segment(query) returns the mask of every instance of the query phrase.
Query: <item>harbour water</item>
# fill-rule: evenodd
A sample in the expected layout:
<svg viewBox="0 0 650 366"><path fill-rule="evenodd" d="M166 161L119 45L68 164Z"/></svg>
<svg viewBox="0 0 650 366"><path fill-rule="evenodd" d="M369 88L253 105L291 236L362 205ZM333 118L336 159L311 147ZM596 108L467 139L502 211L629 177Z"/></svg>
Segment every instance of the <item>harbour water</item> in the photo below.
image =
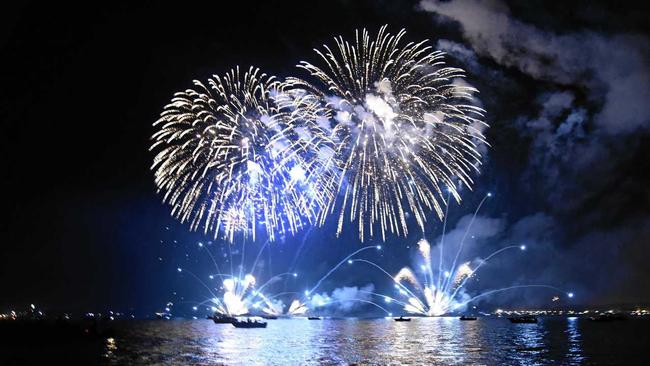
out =
<svg viewBox="0 0 650 366"><path fill-rule="evenodd" d="M210 320L165 321L147 321L126 323L121 333L108 343L102 357L103 363L110 365L134 364L211 365L338 365L342 364L379 365L632 365L649 364L647 354L650 343L650 321L638 319L607 323L599 323L577 318L546 318L535 324L512 324L503 318L481 318L476 321L463 321L450 317L434 318L415 318L410 322L396 322L391 319L358 320L352 319L311 321L304 319L286 319L270 320L267 329L237 329L229 325L215 325Z"/></svg>
<svg viewBox="0 0 650 366"><path fill-rule="evenodd" d="M80 339L66 340L53 336L38 343L27 341L4 343L0 346L0 365L25 364L177 365L477 365L650 365L650 319L631 319L609 322L597 322L576 318L541 318L536 324L512 324L505 318L480 318L475 321L462 321L454 317L414 318L409 322L396 322L391 319L325 319L321 320L291 319L269 320L266 329L238 329L229 324L215 324L210 320L164 320L115 321L110 335L89 340Z"/></svg>

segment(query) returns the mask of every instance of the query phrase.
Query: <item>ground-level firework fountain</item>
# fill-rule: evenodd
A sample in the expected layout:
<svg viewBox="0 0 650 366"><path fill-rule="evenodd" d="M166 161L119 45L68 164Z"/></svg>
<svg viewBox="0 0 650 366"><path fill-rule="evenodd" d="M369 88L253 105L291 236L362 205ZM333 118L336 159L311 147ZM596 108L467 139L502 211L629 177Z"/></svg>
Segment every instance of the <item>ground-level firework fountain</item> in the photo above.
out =
<svg viewBox="0 0 650 366"><path fill-rule="evenodd" d="M196 311L205 306L217 316L226 317L232 317L250 315L255 312L274 316L283 315L290 316L304 314L307 310L306 305L294 298L286 312L284 312L285 304L278 298L297 295L297 292L269 292L269 287L283 278L289 277L298 278L297 272L286 272L270 276L265 282L259 283L257 278L254 274L261 254L268 242L263 244L248 271L246 270L244 245L241 246L241 260L236 270L232 266L232 249L229 243L230 260L231 264L229 272L222 271L210 249L199 243L199 247L209 258L214 266L214 272L206 276L200 276L188 269L178 267L177 271L188 275L202 285L209 295L207 299L195 305L192 310ZM218 285L214 286L214 281L218 281Z"/></svg>
<svg viewBox="0 0 650 366"><path fill-rule="evenodd" d="M383 273L393 281L395 290L399 293L396 297L373 292L371 295L383 298L385 303L395 303L401 305L406 312L424 316L439 316L464 310L466 306L476 300L501 292L515 289L528 288L546 288L555 292L564 293L569 298L573 298L573 293L564 291L554 286L543 284L530 284L509 286L485 291L473 296L467 293L465 286L490 259L504 252L511 250L525 251L527 249L525 244L507 245L493 252L484 258L480 258L474 261L461 260L465 241L480 209L484 202L493 195L489 192L481 201L473 215L470 222L463 235L450 263L444 257L445 234L444 229L438 247L437 256L433 254L431 245L426 239L422 239L417 242L417 250L421 260L419 272L407 266L402 268L394 275L375 262L360 258L352 258L357 252L346 259L348 264L361 263L372 266ZM446 214L443 227L446 228Z"/></svg>
<svg viewBox="0 0 650 366"><path fill-rule="evenodd" d="M499 253L509 249L518 248L525 251L525 246L508 246L498 250L480 261L473 269L469 261L447 270L438 271L434 272L430 244L423 238L417 245L420 253L425 263L421 267L423 274L424 282L419 281L414 271L408 267L404 267L393 277L396 288L400 294L406 297L407 301L404 305L404 310L411 313L429 316L440 316L461 308L472 300L461 300L457 298L466 283L487 260ZM415 295L420 292L421 296Z"/></svg>

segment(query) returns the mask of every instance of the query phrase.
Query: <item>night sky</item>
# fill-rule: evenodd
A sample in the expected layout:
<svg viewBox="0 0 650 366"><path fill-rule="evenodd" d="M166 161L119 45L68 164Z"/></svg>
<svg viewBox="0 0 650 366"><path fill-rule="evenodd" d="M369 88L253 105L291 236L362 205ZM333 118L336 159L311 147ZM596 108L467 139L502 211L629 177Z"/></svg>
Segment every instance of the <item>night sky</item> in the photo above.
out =
<svg viewBox="0 0 650 366"><path fill-rule="evenodd" d="M293 66L301 60L315 60L311 49L330 42L334 35L352 36L354 29L366 27L373 32L386 23L394 33L406 27L408 41L430 40L433 46L449 53L449 64L467 69L467 82L478 88L491 127L487 132L490 148L473 191L462 191L463 203L450 207L448 227L451 243L467 224L469 215L488 191L494 194L480 212L467 245L466 258L481 257L506 244L526 243L529 251L505 255L487 267L475 289L540 282L576 292L575 304L602 304L650 301L650 241L650 47L648 11L626 2L531 2L421 1L234 2L230 4L181 2L170 5L91 4L84 7L26 2L0 15L0 101L3 210L0 263L0 310L35 303L50 309L76 311L112 309L149 313L170 300L201 300L207 296L189 277L175 272L178 266L204 274L210 265L196 244L211 240L176 222L156 191L150 166L154 155L148 151L153 123L174 92L190 87L193 79L204 80L212 74L222 74L233 67L254 65L280 77L305 76ZM298 247L306 243L295 267L300 278L286 283L300 292L348 253L359 247L355 225L349 225L340 238L335 238L335 219L325 225L276 242L262 257L263 270L278 273L291 268ZM424 235L414 226L408 238L389 237L381 254L366 253L392 272L412 263L414 244ZM360 265L336 273L321 288L329 292L338 287L371 285L389 292L392 285L378 272ZM552 293L536 290L515 291L483 302L486 306L549 305ZM441 231L441 223L431 213L425 236L434 243ZM258 253L259 243L246 243L248 253ZM211 248L220 254L224 247L216 240Z"/></svg>

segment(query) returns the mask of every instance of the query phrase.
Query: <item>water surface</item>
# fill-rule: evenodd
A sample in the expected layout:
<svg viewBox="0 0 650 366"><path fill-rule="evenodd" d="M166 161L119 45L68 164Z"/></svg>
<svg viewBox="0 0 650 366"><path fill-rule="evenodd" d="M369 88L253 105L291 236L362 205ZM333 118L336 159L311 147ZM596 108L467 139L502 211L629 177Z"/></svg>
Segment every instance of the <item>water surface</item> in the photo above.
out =
<svg viewBox="0 0 650 366"><path fill-rule="evenodd" d="M102 363L110 365L132 364L197 365L330 365L350 364L389 365L587 365L650 364L645 352L650 345L650 321L639 319L608 323L594 323L585 319L567 318L542 318L538 324L511 324L503 318L481 318L476 321L460 321L456 318L441 317L437 318L415 318L410 322L396 322L391 319L358 320L354 319L309 321L305 319L286 319L270 320L267 329L238 329L229 324L215 324L208 320L140 321L121 324L117 335L106 342Z"/></svg>

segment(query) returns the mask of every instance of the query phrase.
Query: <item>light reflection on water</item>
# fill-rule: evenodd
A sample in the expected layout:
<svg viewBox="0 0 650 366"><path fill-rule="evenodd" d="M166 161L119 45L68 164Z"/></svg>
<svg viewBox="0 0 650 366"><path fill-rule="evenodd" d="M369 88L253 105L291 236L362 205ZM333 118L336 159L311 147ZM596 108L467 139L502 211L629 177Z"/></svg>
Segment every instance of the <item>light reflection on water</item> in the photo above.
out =
<svg viewBox="0 0 650 366"><path fill-rule="evenodd" d="M566 357L568 364L575 365L580 365L586 358L582 355L581 338L578 326L579 322L577 317L568 317L567 320L567 331L566 329L568 349L567 352Z"/></svg>
<svg viewBox="0 0 650 366"><path fill-rule="evenodd" d="M468 364L497 365L547 365L616 364L624 359L633 360L641 356L648 339L648 322L642 320L608 324L595 324L583 319L560 318L554 319L542 319L536 324L510 324L506 319L484 318L474 321L460 321L456 318L443 317L439 318L415 318L410 322L395 322L390 319L356 320L352 319L311 321L304 319L288 319L270 320L267 329L237 329L228 324L215 324L208 320L178 321L144 321L121 324L118 336L108 344L103 363L111 365L134 364L263 365L416 364L439 365ZM623 347L611 348L606 338L598 337L604 333L615 332ZM583 333L593 335L586 340Z"/></svg>

